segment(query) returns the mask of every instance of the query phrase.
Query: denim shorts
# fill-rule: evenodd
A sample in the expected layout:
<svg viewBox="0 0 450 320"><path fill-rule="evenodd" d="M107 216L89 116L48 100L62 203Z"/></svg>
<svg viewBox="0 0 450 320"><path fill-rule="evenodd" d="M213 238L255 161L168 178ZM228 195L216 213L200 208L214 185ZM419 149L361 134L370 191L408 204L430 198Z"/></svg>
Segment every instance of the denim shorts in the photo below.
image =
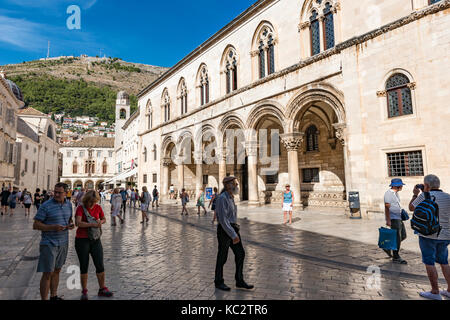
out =
<svg viewBox="0 0 450 320"><path fill-rule="evenodd" d="M52 272L56 269L61 269L65 263L68 251L68 243L60 246L40 245L40 255L37 270L37 272L41 272L48 273Z"/></svg>
<svg viewBox="0 0 450 320"><path fill-rule="evenodd" d="M425 238L419 235L419 243L422 255L422 262L426 265L434 266L435 262L441 265L448 265L448 247L450 244L450 240L440 240Z"/></svg>

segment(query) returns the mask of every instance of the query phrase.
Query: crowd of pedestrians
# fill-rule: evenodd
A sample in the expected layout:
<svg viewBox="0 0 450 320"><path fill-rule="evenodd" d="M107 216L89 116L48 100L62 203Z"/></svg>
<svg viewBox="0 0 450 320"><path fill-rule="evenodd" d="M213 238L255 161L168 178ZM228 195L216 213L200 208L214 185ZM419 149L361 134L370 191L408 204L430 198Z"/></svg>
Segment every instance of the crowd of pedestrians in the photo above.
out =
<svg viewBox="0 0 450 320"><path fill-rule="evenodd" d="M20 190L16 187L10 188L3 187L0 196L0 200L1 204L0 211L1 216L6 215L13 216L15 212L16 208L21 207L25 209L25 216L30 216L31 212L31 208L34 204L37 210L43 202L48 201L52 197L52 193L45 190L41 193L40 189L37 189L33 196L31 192L26 189Z"/></svg>

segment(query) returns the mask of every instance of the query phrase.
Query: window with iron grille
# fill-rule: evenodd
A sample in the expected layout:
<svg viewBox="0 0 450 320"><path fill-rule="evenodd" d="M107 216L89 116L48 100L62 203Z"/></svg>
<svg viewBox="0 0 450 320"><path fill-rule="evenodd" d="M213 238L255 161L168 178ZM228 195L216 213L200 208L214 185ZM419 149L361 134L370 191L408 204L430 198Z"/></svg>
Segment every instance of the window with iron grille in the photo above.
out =
<svg viewBox="0 0 450 320"><path fill-rule="evenodd" d="M157 174L153 174L153 183L157 183Z"/></svg>
<svg viewBox="0 0 450 320"><path fill-rule="evenodd" d="M271 175L266 175L266 184L277 184L278 182L278 173Z"/></svg>
<svg viewBox="0 0 450 320"><path fill-rule="evenodd" d="M319 175L319 168L307 168L302 170L303 176L303 182L306 183L318 183L320 182Z"/></svg>
<svg viewBox="0 0 450 320"><path fill-rule="evenodd" d="M333 14L331 10L332 7L330 3L326 3L324 11L324 17L323 24L325 41L324 42L325 46L325 50L332 48L335 46L334 28L334 21Z"/></svg>
<svg viewBox="0 0 450 320"><path fill-rule="evenodd" d="M434 4L438 2L442 0L429 0L429 4L431 4L429 5Z"/></svg>
<svg viewBox="0 0 450 320"><path fill-rule="evenodd" d="M319 150L318 133L317 127L315 125L311 125L306 131L307 145L307 151L317 151Z"/></svg>
<svg viewBox="0 0 450 320"><path fill-rule="evenodd" d="M311 18L310 16L310 20L311 26L310 24L311 44L311 55L315 55L320 53L320 39L319 24L318 15L317 11L313 11Z"/></svg>
<svg viewBox="0 0 450 320"><path fill-rule="evenodd" d="M397 73L390 77L386 83L386 87L388 108L388 118L396 117L413 113L411 91L407 84L411 83L406 75Z"/></svg>
<svg viewBox="0 0 450 320"><path fill-rule="evenodd" d="M272 37L270 34L268 44L268 73L269 75L275 72L275 61L274 54L275 56L274 49L274 42Z"/></svg>
<svg viewBox="0 0 450 320"><path fill-rule="evenodd" d="M264 44L261 40L259 48L259 64L260 74L260 78L264 78L265 76L265 57Z"/></svg>
<svg viewBox="0 0 450 320"><path fill-rule="evenodd" d="M410 152L387 153L387 157L389 176L392 177L415 176L424 176L423 160L421 151L412 151Z"/></svg>

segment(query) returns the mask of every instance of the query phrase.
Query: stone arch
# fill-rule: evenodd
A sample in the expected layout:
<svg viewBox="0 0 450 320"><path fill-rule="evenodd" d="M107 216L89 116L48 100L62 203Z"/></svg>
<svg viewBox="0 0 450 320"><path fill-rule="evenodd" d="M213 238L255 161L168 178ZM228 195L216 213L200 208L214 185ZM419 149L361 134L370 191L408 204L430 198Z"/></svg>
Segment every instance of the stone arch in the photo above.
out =
<svg viewBox="0 0 450 320"><path fill-rule="evenodd" d="M247 118L246 127L250 129L255 129L259 121L263 118L269 115L273 116L278 119L283 128L286 133L287 129L285 126L287 121L286 122L286 117L282 106L278 102L272 101L262 101L255 106L251 111Z"/></svg>
<svg viewBox="0 0 450 320"><path fill-rule="evenodd" d="M294 132L295 130L299 130L299 123L295 119L301 119L304 113L308 110L312 103L318 102L327 104L334 112L336 117L335 122L330 124L340 124L342 125L346 123L346 115L344 103L344 97L342 93L329 84L325 83L314 83L301 88L288 104L285 114L289 123L288 132Z"/></svg>
<svg viewBox="0 0 450 320"><path fill-rule="evenodd" d="M258 49L258 45L259 45L257 42L259 36L262 30L267 26L271 28L274 36L274 41L276 42L278 39L278 33L276 28L272 23L267 20L264 20L260 22L257 28L256 28L252 38L252 50L254 50Z"/></svg>
<svg viewBox="0 0 450 320"><path fill-rule="evenodd" d="M415 83L414 77L410 72L405 69L401 68L395 68L386 73L378 87L379 87L379 90L382 91L386 90L386 84L387 82L393 75L398 74L402 74L406 76L409 79L410 83Z"/></svg>
<svg viewBox="0 0 450 320"><path fill-rule="evenodd" d="M172 136L166 136L163 141L161 147L161 154L165 156L163 157L170 157L169 150L170 143L171 144L175 144L175 141Z"/></svg>

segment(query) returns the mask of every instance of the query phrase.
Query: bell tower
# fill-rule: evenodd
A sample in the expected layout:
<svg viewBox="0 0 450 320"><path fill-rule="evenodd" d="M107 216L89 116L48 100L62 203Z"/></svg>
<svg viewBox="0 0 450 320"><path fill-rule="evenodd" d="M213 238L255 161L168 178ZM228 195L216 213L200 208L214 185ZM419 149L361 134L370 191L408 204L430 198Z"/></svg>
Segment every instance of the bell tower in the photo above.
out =
<svg viewBox="0 0 450 320"><path fill-rule="evenodd" d="M123 139L123 132L122 128L126 122L130 117L130 99L128 94L124 91L120 91L117 96L115 112L116 112L115 117L115 150L119 149L122 145Z"/></svg>

